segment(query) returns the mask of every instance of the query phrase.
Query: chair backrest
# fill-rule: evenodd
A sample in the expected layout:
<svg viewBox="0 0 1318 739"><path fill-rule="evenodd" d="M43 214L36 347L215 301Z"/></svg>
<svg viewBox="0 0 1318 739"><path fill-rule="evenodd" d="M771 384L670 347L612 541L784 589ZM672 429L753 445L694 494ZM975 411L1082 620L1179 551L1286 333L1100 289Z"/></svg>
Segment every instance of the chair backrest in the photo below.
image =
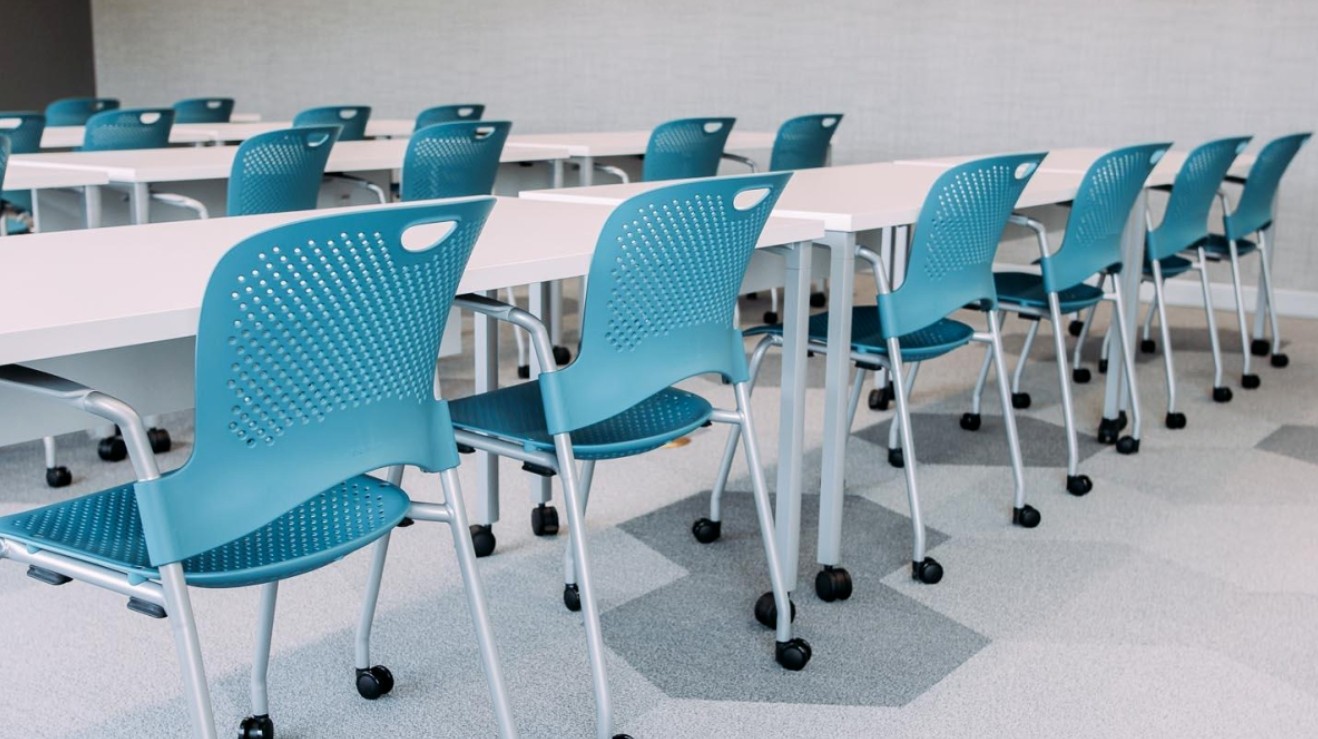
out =
<svg viewBox="0 0 1318 739"><path fill-rule="evenodd" d="M967 162L947 170L934 182L923 203L914 231L904 280L898 289L878 296L881 329L885 338L898 337L928 327L960 308L973 304L986 308L996 307L996 292L991 268L1004 227L1019 197L1045 156L1042 152L991 157Z"/></svg>
<svg viewBox="0 0 1318 739"><path fill-rule="evenodd" d="M338 141L354 141L363 140L371 112L371 106L327 106L308 109L297 114L293 121L293 126L328 125L338 125L342 127Z"/></svg>
<svg viewBox="0 0 1318 739"><path fill-rule="evenodd" d="M1299 150L1313 134L1307 132L1284 136L1273 140L1263 147L1251 168L1238 204L1233 212L1227 215L1225 221L1227 236L1232 239L1239 239L1269 227L1272 223L1274 202L1280 179Z"/></svg>
<svg viewBox="0 0 1318 739"><path fill-rule="evenodd" d="M416 119L414 131L439 123L467 121L478 121L482 119L485 107L483 104L454 104L437 106L426 109L419 113Z"/></svg>
<svg viewBox="0 0 1318 739"><path fill-rule="evenodd" d="M162 148L168 145L175 112L170 108L144 109L121 109L108 111L94 115L86 123L82 151L93 151Z"/></svg>
<svg viewBox="0 0 1318 739"><path fill-rule="evenodd" d="M10 139L5 134L0 134L0 188L2 188L4 181L7 168L8 159L11 151L11 146Z"/></svg>
<svg viewBox="0 0 1318 739"><path fill-rule="evenodd" d="M327 160L340 130L339 126L308 126L267 132L250 138L239 147L232 166L228 185L227 214L233 216L315 209Z"/></svg>
<svg viewBox="0 0 1318 739"><path fill-rule="evenodd" d="M748 378L742 333L732 323L738 289L767 218L790 177L790 172L720 178L663 187L638 195L618 205L600 233L590 269L581 329L581 346L578 358L566 368L539 374L549 431L560 433L582 428L626 410L672 384L698 374L718 372L734 383Z"/></svg>
<svg viewBox="0 0 1318 739"><path fill-rule="evenodd" d="M494 200L488 198L394 206L319 217L278 227L244 239L219 260L204 294L196 344L196 423L194 452L182 468L155 481L137 483L136 494L152 565L160 565L188 558L246 534L352 476L390 465L411 464L436 472L458 464L447 405L434 397L434 376L440 339L460 277Z"/></svg>
<svg viewBox="0 0 1318 739"><path fill-rule="evenodd" d="M674 120L659 125L653 130L646 149L643 165L643 180L650 181L716 176L726 141L737 119L729 117L717 118L694 118Z"/></svg>
<svg viewBox="0 0 1318 739"><path fill-rule="evenodd" d="M412 134L405 156L401 176L401 198L406 201L491 194L498 169L500 156L512 124L505 121L436 123Z"/></svg>
<svg viewBox="0 0 1318 739"><path fill-rule="evenodd" d="M76 97L59 99L49 104L45 109L46 125L53 126L68 126L85 125L91 116L104 111L119 109L120 101L114 98Z"/></svg>
<svg viewBox="0 0 1318 739"><path fill-rule="evenodd" d="M212 98L191 98L178 101L172 106L176 114L175 123L226 123L230 121L236 101L232 98L220 97Z"/></svg>
<svg viewBox="0 0 1318 739"><path fill-rule="evenodd" d="M770 158L770 171L792 170L822 167L826 164L830 142L843 115L836 113L807 115L790 119L783 123L777 133Z"/></svg>
<svg viewBox="0 0 1318 739"><path fill-rule="evenodd" d="M1120 269L1122 261L1122 239L1134 205L1152 170L1170 147L1171 143L1155 143L1127 147L1111 151L1098 158L1087 171L1072 205L1063 239L1057 251L1040 261L1045 291L1056 292L1075 286L1099 272Z"/></svg>
<svg viewBox="0 0 1318 739"><path fill-rule="evenodd" d="M38 153L41 148L41 140L46 124L46 117L40 113L29 111L0 111L0 133L9 137L12 154Z"/></svg>
<svg viewBox="0 0 1318 739"><path fill-rule="evenodd" d="M1236 156L1247 146L1250 137L1232 137L1207 142L1191 151L1176 176L1163 218L1158 227L1149 232L1146 241L1146 259L1160 260L1194 246L1209 234L1208 218L1219 188Z"/></svg>

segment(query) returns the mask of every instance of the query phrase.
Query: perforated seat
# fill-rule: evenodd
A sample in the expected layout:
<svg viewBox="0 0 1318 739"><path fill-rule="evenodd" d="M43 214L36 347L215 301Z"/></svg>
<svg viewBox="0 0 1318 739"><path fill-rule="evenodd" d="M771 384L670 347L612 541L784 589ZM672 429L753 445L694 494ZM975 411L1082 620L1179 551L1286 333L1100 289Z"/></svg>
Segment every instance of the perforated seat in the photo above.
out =
<svg viewBox="0 0 1318 739"><path fill-rule="evenodd" d="M999 272L994 275L995 285L1000 302L1044 310L1048 310L1048 298L1043 283L1041 275L1021 272ZM1081 283L1060 291L1058 295L1061 314L1072 313L1094 305L1103 299L1104 293L1101 289L1087 283Z"/></svg>
<svg viewBox="0 0 1318 739"><path fill-rule="evenodd" d="M713 407L703 397L669 387L616 416L572 432L574 455L581 459L598 460L622 457L646 452L691 432L709 420ZM450 409L455 427L521 443L527 450L554 451L553 438L547 428L539 383L530 382L451 402Z"/></svg>
<svg viewBox="0 0 1318 739"><path fill-rule="evenodd" d="M1190 260L1179 256L1173 255L1160 260L1162 274L1164 278L1173 277L1181 274L1191 269L1193 265ZM1151 262L1146 259L1143 264L1143 271L1144 275L1151 278L1153 274L1152 269Z"/></svg>
<svg viewBox="0 0 1318 739"><path fill-rule="evenodd" d="M969 343L974 333L973 328L959 321L944 318L918 330L898 337L903 361L918 362L940 356ZM882 337L878 309L874 306L853 306L852 318L851 351L887 355L886 340ZM809 341L822 344L827 342L828 312L810 316L808 327ZM782 325L773 325L754 328L746 331L746 335L782 334Z"/></svg>
<svg viewBox="0 0 1318 739"><path fill-rule="evenodd" d="M1223 234L1212 233L1201 243L1209 259L1223 259L1230 257L1229 242ZM1250 254L1257 250L1257 244L1253 241L1242 239L1237 239L1236 244L1238 257Z"/></svg>
<svg viewBox="0 0 1318 739"><path fill-rule="evenodd" d="M384 535L402 520L410 503L405 493L387 482L363 475L353 478L302 503L265 526L238 539L182 561L188 584L203 587L238 587L274 581L310 571L341 558ZM133 485L125 485L0 519L0 535L23 542L31 547L65 554L146 579L158 579L158 571L151 567Z"/></svg>

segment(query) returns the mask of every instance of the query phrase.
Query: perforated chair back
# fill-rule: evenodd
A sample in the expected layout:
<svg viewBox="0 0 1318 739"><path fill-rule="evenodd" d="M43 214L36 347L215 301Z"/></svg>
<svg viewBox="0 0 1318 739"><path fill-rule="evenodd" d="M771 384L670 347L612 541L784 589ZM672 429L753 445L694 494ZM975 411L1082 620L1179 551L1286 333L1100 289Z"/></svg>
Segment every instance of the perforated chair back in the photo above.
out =
<svg viewBox="0 0 1318 739"><path fill-rule="evenodd" d="M498 170L500 156L512 124L504 121L442 123L429 126L414 133L409 143L402 168L401 197L405 201L491 194Z"/></svg>
<svg viewBox="0 0 1318 739"><path fill-rule="evenodd" d="M174 118L174 111L168 108L152 109L143 108L114 110L96 114L86 122L82 151L96 151L159 148L167 147Z"/></svg>
<svg viewBox="0 0 1318 739"><path fill-rule="evenodd" d="M578 429L621 413L675 383L694 375L718 372L734 383L748 379L742 333L732 324L738 289L767 218L791 174L777 173L722 178L658 188L618 204L602 230L592 259L582 320L580 356L566 368L539 374L549 432L557 434Z"/></svg>
<svg viewBox="0 0 1318 739"><path fill-rule="evenodd" d="M1204 143L1190 152L1175 179L1162 221L1157 228L1149 232L1146 242L1146 257L1150 260L1162 260L1182 250L1193 247L1209 234L1208 218L1218 190L1235 158L1248 144L1250 137L1232 137Z"/></svg>
<svg viewBox="0 0 1318 739"><path fill-rule="evenodd" d="M322 179L327 161L340 129L336 126L308 126L267 132L250 138L239 147L232 166L228 185L227 215L234 216L316 209Z"/></svg>
<svg viewBox="0 0 1318 739"><path fill-rule="evenodd" d="M722 118L695 118L674 120L659 125L653 130L646 149L643 165L643 180L649 181L716 176L725 144L735 122L736 118L726 117Z"/></svg>
<svg viewBox="0 0 1318 739"><path fill-rule="evenodd" d="M843 116L839 114L816 114L793 118L783 123L777 133L770 158L770 171L781 171L823 167L827 162L829 145Z"/></svg>
<svg viewBox="0 0 1318 739"><path fill-rule="evenodd" d="M7 136L10 142L11 152L15 154L38 153L41 148L41 141L47 121L43 114L30 111L0 111L0 134Z"/></svg>
<svg viewBox="0 0 1318 739"><path fill-rule="evenodd" d="M194 98L178 101L172 106L176 114L175 123L226 123L230 121L235 104L234 98L217 97L215 98Z"/></svg>
<svg viewBox="0 0 1318 739"><path fill-rule="evenodd" d="M76 97L56 100L48 105L45 110L46 125L53 126L70 126L85 125L92 116L101 112L118 109L120 105L120 100L112 98Z"/></svg>
<svg viewBox="0 0 1318 739"><path fill-rule="evenodd" d="M154 481L136 483L136 495L152 564L158 566L204 552L251 532L342 481L374 469L405 463L436 472L459 464L447 404L433 397L434 372L441 334L465 264L494 201L487 198L396 206L320 217L275 228L241 241L218 262L204 294L196 346L196 424L194 453L181 468Z"/></svg>
<svg viewBox="0 0 1318 739"><path fill-rule="evenodd" d="M10 139L5 134L0 134L0 187L3 186L7 169L7 165L11 150L11 146Z"/></svg>
<svg viewBox="0 0 1318 739"><path fill-rule="evenodd" d="M364 139L367 125L371 112L371 106L328 106L308 109L297 114L293 121L293 126L330 125L338 125L342 127L338 141L356 141Z"/></svg>
<svg viewBox="0 0 1318 739"><path fill-rule="evenodd" d="M1233 212L1226 216L1225 223L1228 238L1236 240L1267 228L1272 224L1274 203L1280 180L1296 154L1312 135L1308 132L1284 136L1273 140L1263 147L1251 168L1238 204Z"/></svg>
<svg viewBox="0 0 1318 739"><path fill-rule="evenodd" d="M439 123L473 121L478 121L482 119L485 107L483 104L456 104L431 107L418 114L415 124L414 132Z"/></svg>
<svg viewBox="0 0 1318 739"><path fill-rule="evenodd" d="M992 265L1004 227L1019 197L1045 156L1042 152L991 157L964 163L944 172L933 184L922 206L914 231L905 278L895 291L877 296L881 328L884 338L899 337L930 326L960 308L974 304L986 309L995 308L997 299Z"/></svg>
<svg viewBox="0 0 1318 739"><path fill-rule="evenodd" d="M1056 292L1075 286L1099 272L1119 269L1122 261L1122 241L1133 207L1151 172L1170 147L1171 143L1155 143L1127 147L1111 151L1098 158L1087 171L1072 205L1063 239L1058 250L1040 262L1045 291Z"/></svg>

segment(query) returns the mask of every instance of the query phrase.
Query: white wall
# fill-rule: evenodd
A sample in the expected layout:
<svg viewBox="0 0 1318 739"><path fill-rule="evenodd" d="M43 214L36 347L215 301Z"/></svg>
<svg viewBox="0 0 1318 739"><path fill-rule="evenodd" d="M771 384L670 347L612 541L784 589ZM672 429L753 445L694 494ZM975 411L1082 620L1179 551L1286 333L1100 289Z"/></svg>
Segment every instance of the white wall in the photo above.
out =
<svg viewBox="0 0 1318 739"><path fill-rule="evenodd" d="M368 102L383 117L409 117L424 106L445 102L486 102L489 117L511 118L522 132L646 128L666 118L690 114L736 114L742 127L768 130L790 115L833 109L847 114L838 135L835 162L846 163L912 156L1172 139L1187 146L1211 136L1251 133L1261 138L1318 127L1318 3L1301 0L983 0L801 2L797 0L190 0L93 0L98 89L132 104L166 104L189 95L226 94L239 98L239 108L276 119L315 104ZM1287 177L1279 218L1278 285L1318 290L1318 255L1310 248L1318 220L1318 151L1304 151Z"/></svg>

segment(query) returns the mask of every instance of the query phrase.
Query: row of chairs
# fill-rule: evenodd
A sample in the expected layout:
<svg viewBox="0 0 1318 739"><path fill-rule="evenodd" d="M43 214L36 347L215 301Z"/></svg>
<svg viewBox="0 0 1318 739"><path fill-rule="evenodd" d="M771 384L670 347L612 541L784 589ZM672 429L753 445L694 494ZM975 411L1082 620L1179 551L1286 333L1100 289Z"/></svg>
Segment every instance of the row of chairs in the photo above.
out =
<svg viewBox="0 0 1318 739"><path fill-rule="evenodd" d="M47 106L44 113L48 126L81 126L98 113L120 109L122 103L118 98L100 97L75 97L56 100ZM295 125L306 125L336 123L344 127L342 140L359 140L364 137L365 127L372 109L368 106L330 106L307 109L298 114L302 121L295 121ZM231 121L236 101L227 97L200 97L181 100L170 106L175 114L175 122L183 124L202 123L227 123ZM416 130L442 122L478 120L482 117L484 106L480 104L447 104L424 109L416 118Z"/></svg>

